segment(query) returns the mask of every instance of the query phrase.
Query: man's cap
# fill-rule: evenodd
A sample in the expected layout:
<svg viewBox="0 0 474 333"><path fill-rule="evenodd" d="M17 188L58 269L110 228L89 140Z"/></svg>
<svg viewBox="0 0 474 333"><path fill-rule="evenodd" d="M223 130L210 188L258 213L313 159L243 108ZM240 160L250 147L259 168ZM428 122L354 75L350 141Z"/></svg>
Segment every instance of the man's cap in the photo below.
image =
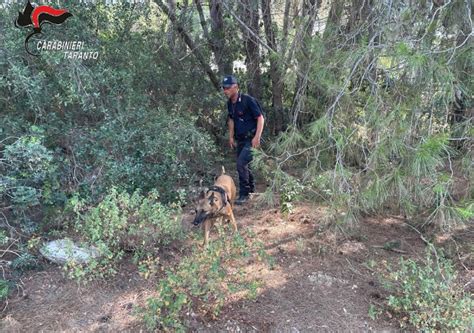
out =
<svg viewBox="0 0 474 333"><path fill-rule="evenodd" d="M237 79L232 75L227 75L229 76L225 76L222 83L222 87L224 87L226 88L238 83Z"/></svg>

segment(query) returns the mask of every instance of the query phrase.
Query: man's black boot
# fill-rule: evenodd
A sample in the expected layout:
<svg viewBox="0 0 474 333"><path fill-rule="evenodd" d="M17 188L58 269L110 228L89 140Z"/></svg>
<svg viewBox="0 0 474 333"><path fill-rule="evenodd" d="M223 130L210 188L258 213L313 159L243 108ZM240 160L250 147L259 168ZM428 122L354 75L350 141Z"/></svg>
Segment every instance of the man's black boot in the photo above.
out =
<svg viewBox="0 0 474 333"><path fill-rule="evenodd" d="M238 199L237 199L235 203L238 205L242 205L246 202L248 201L249 197L249 195L247 195L241 194Z"/></svg>

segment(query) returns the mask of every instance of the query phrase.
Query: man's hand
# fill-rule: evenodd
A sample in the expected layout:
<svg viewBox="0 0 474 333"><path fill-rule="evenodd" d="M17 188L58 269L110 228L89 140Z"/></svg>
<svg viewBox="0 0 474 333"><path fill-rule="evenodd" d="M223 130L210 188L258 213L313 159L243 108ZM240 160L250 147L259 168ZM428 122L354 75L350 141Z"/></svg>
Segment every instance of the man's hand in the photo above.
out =
<svg viewBox="0 0 474 333"><path fill-rule="evenodd" d="M229 145L231 149L234 149L236 146L235 142L233 137L229 138Z"/></svg>
<svg viewBox="0 0 474 333"><path fill-rule="evenodd" d="M257 124L256 133L251 143L252 144L252 148L258 148L260 145L261 136L263 131L264 123L264 119L262 115L260 115L257 119Z"/></svg>
<svg viewBox="0 0 474 333"><path fill-rule="evenodd" d="M258 148L260 145L260 138L259 136L255 136L252 140L251 142L252 146L252 148Z"/></svg>

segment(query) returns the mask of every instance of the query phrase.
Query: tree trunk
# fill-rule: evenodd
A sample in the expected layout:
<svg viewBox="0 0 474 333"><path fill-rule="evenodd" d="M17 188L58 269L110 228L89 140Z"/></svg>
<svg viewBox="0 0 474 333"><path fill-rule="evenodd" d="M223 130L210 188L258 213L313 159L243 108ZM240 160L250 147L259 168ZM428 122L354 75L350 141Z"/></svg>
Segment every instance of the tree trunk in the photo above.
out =
<svg viewBox="0 0 474 333"><path fill-rule="evenodd" d="M205 39L209 42L211 49L212 47L212 43L210 42L211 40L210 38L208 26L206 21L201 3L201 0L194 0L200 19L200 23L202 28Z"/></svg>
<svg viewBox="0 0 474 333"><path fill-rule="evenodd" d="M167 16L188 47L194 55L200 64L202 68L206 73L217 91L220 91L220 83L214 72L212 70L208 62L200 52L189 35L184 28L178 21L175 14L170 11L168 7L164 4L162 0L154 0L160 8Z"/></svg>
<svg viewBox="0 0 474 333"><path fill-rule="evenodd" d="M223 16L223 10L221 0L210 0L210 6L211 28L212 33L211 35L214 55L218 66L220 75L222 76L233 73L232 62L227 55L225 41L225 34Z"/></svg>
<svg viewBox="0 0 474 333"><path fill-rule="evenodd" d="M174 25L170 25L167 31L167 39L169 48L175 52L176 50L175 29ZM176 16L176 4L175 0L167 0L167 3L169 11L171 15Z"/></svg>
<svg viewBox="0 0 474 333"><path fill-rule="evenodd" d="M333 44L337 37L341 32L341 20L344 8L344 0L333 0L330 9L325 29L323 35L323 40L329 44Z"/></svg>
<svg viewBox="0 0 474 333"><path fill-rule="evenodd" d="M260 49L258 40L255 36L259 36L259 9L258 0L241 0L242 10L242 20L249 29L242 28L246 56L245 63L249 80L247 87L249 94L259 99L261 98L261 81L260 58Z"/></svg>
<svg viewBox="0 0 474 333"><path fill-rule="evenodd" d="M357 44L365 36L368 42L368 49L351 79L350 89L355 90L366 90L369 86L371 94L375 94L378 88L377 81L377 72L376 51L375 46L379 43L380 29L376 29L377 22L383 22L383 18L374 12L374 7L373 0L352 0L351 7L345 32L351 36L352 43L347 44L349 48L358 48ZM359 60L354 59L354 62Z"/></svg>
<svg viewBox="0 0 474 333"><path fill-rule="evenodd" d="M303 18L303 27L301 27L301 33L297 38L301 39L298 41L299 45L297 54L298 68L298 74L295 86L295 91L292 108L293 120L293 125L295 126L307 120L298 119L301 113L305 111L305 103L307 95L307 89L309 81L309 74L311 63L311 43L313 35L314 26L321 2L321 0L305 0L303 3L302 14Z"/></svg>
<svg viewBox="0 0 474 333"><path fill-rule="evenodd" d="M205 38L214 56L218 69L219 74L221 77L227 74L232 74L232 63L227 56L225 45L225 38L223 18L222 11L221 0L211 0L209 6L211 21L211 33L209 33L209 29L204 14L201 2L201 0L194 0L200 18L200 22L203 32Z"/></svg>
<svg viewBox="0 0 474 333"><path fill-rule="evenodd" d="M352 39L354 43L358 41L362 37L362 33L366 30L361 28L362 24L369 23L368 21L371 11L373 7L373 0L352 0L351 5L350 11L348 17L348 21L346 27L346 33L352 35Z"/></svg>
<svg viewBox="0 0 474 333"><path fill-rule="evenodd" d="M279 51L280 54L282 59L285 59L287 50L288 38L289 25L290 11L291 0L286 0L285 5L283 21L281 48Z"/></svg>
<svg viewBox="0 0 474 333"><path fill-rule="evenodd" d="M262 6L262 16L264 23L265 34L267 43L273 51L269 51L270 71L270 75L272 86L272 111L273 124L269 121L269 126L273 125L272 132L274 135L282 131L283 127L283 78L282 71L283 65L282 60L282 56L278 54L278 49L276 39L276 33L277 27L272 23L271 8L271 0L261 0ZM286 4L290 4L288 0Z"/></svg>

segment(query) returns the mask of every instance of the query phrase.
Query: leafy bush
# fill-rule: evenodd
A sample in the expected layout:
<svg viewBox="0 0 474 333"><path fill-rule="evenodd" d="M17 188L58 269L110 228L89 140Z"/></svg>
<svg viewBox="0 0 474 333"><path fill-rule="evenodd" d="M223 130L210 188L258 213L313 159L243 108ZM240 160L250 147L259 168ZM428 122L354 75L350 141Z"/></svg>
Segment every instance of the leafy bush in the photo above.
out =
<svg viewBox="0 0 474 333"><path fill-rule="evenodd" d="M280 202L281 207L280 209L283 214L290 214L293 212L294 208L293 204L297 199L301 199L301 194L304 190L304 186L297 180L293 178L289 177L286 183L281 189L284 189L281 193L280 197L281 203Z"/></svg>
<svg viewBox="0 0 474 333"><path fill-rule="evenodd" d="M195 180L193 176L196 171L209 169L216 156L214 144L210 136L201 131L193 125L191 119L187 119L178 115L171 115L163 110L130 109L125 112L120 112L112 119L102 125L98 131L91 134L94 138L91 144L88 137L77 143L78 149L78 157L88 161L92 155L96 157L93 164L103 166L102 177L98 179L99 193L103 192L103 188L115 187L132 192L137 188L147 191L157 188L160 193L162 201L171 202L176 200L177 186L187 186ZM81 148L81 142L86 144Z"/></svg>
<svg viewBox="0 0 474 333"><path fill-rule="evenodd" d="M213 124L221 96L203 77L194 57L184 57L179 61L175 60L181 49L181 57L187 54L186 48L170 48L167 42L168 25L163 22L162 13L149 6L70 3L68 7L76 18L64 24L64 29L44 27L50 40L72 37L86 41L86 47L100 52L97 61L69 61L59 52L45 52L36 59L31 59L24 50L25 30L17 29L11 22L25 4L13 3L0 10L0 26L3 34L0 62L0 124L0 213L5 213L9 223L26 235L33 233L41 235L41 218L50 226L54 220L55 236L64 230L63 193L78 193L93 206L115 185L118 193L132 193L139 188L145 193L157 188L162 202L173 202L183 197L176 188L184 188L196 180L196 174L207 171L217 155L213 137L195 125L204 112L206 118L200 124ZM117 193L116 203L102 203L95 212L77 211L81 217L76 229L85 241L93 243L103 251L104 257L84 267L70 263L71 275L81 278L114 274L118 262L127 249L135 251L135 258L144 271L155 264L153 257L143 260L144 253L179 237L177 209L154 203L150 197L133 204ZM14 207L13 216L2 207ZM123 211L121 205L128 207L129 211ZM34 207L35 219L30 217Z"/></svg>
<svg viewBox="0 0 474 333"><path fill-rule="evenodd" d="M148 253L153 253L157 247L164 246L181 237L182 233L179 216L179 210L176 206L165 206L158 201L159 197L156 191L152 191L146 196L141 195L137 190L131 195L125 192L120 192L113 187L106 196L97 206L83 212L84 203L76 198L70 202L78 217L76 229L86 242L96 247L101 254L100 258L91 261L83 266L71 261L66 266L72 278L88 280L97 277L105 277L113 275L117 272L116 266L127 250L134 251L138 258Z"/></svg>
<svg viewBox="0 0 474 333"><path fill-rule="evenodd" d="M144 319L147 325L151 329L178 331L185 331L185 326L183 314L192 309L196 312L214 318L218 315L224 303L226 297L230 294L240 292L247 298L254 299L257 294L257 290L260 285L258 281L248 281L245 277L245 258L249 258L252 252L256 253L259 260L269 259L260 242L253 240L250 246L239 234L231 238L222 233L222 226L219 230L220 235L219 239L211 242L206 250L195 248L192 255L182 259L177 267L166 270L166 276L159 281L157 288L157 296L148 299L147 306L144 310Z"/></svg>
<svg viewBox="0 0 474 333"><path fill-rule="evenodd" d="M423 331L467 331L473 327L474 319L472 312L474 308L474 301L468 294L464 293L462 287L456 283L457 274L451 261L442 257L436 258L428 250L426 261L421 264L410 259L406 260L400 258L400 266L398 270L392 270L389 275L389 280L394 289L388 299L388 306L391 310L400 315L402 327L410 324Z"/></svg>
<svg viewBox="0 0 474 333"><path fill-rule="evenodd" d="M53 192L57 187L57 182L55 176L56 166L53 160L53 154L43 144L44 138L41 130L36 127L31 127L32 134L21 136L11 144L5 146L4 150L0 152L0 154L3 158L0 168L2 176L0 176L0 198L12 204L15 211L22 211L42 203L51 203Z"/></svg>
<svg viewBox="0 0 474 333"><path fill-rule="evenodd" d="M28 130L29 133L18 137L11 137L3 140L4 146L0 146L0 241L0 245L10 246L17 256L9 267L17 272L38 268L38 260L28 252L23 241L29 236L37 232L42 225L35 216L39 211L56 203L60 192L57 172L57 164L54 159L53 152L45 146L43 129L32 125ZM12 228L18 232L18 240L7 237L6 229L7 223L10 235L12 234ZM48 211L44 210L42 215L47 217ZM46 217L44 221L50 221Z"/></svg>
<svg viewBox="0 0 474 333"><path fill-rule="evenodd" d="M9 285L8 281L1 279L0 280L0 300L6 299L9 293Z"/></svg>
<svg viewBox="0 0 474 333"><path fill-rule="evenodd" d="M186 57L177 63L178 49L169 49L167 41L167 25L162 23L161 14L153 6L123 4L111 6L100 3L72 3L67 6L76 19L66 21L64 30L44 27L50 40L74 36L86 42L85 47L99 52L99 59L92 61L71 61L64 58L62 52L45 52L31 63L21 40L25 33L10 23L24 5L15 3L7 6L0 13L0 26L4 35L0 61L0 95L5 97L0 100L0 149L4 138L26 134L32 123L43 129L44 140L42 144L59 161L56 176L61 182L61 188L70 193L77 191L97 199L112 186L132 192L138 188L147 191L158 187L162 201L173 202L177 187L183 187L195 181L195 174L207 170L215 155L213 138L195 125L200 114L206 112L205 123L213 123L216 106L222 104L211 86L204 79L194 57ZM46 188L40 193L35 186L36 192L22 190L16 195L32 202L35 197L47 194ZM188 53L183 48L180 57ZM0 179L0 194L3 186Z"/></svg>
<svg viewBox="0 0 474 333"><path fill-rule="evenodd" d="M24 272L24 271L37 269L39 267L39 263L37 258L31 254L26 252L23 252L16 258L11 262L11 268L19 272Z"/></svg>

